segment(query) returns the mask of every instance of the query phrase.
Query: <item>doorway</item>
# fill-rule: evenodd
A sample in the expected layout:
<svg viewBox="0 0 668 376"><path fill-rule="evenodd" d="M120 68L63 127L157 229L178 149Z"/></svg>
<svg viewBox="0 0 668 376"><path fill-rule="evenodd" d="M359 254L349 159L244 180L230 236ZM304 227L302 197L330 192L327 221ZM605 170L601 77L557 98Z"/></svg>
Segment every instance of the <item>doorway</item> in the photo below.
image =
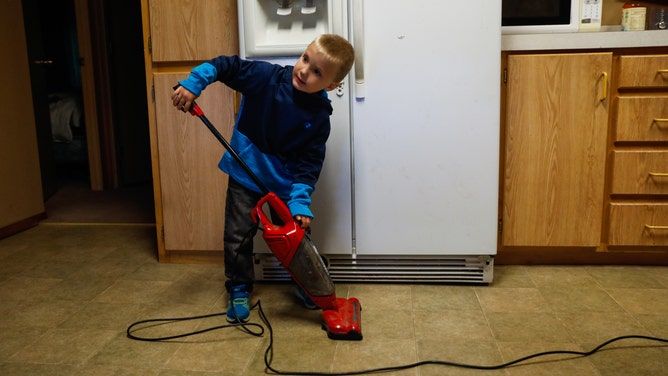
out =
<svg viewBox="0 0 668 376"><path fill-rule="evenodd" d="M154 219L150 151L141 21L141 4L135 1L89 0L23 0L24 15L30 62L31 82L39 143L42 184L48 217L68 222L84 222L93 220L88 216L94 214L95 221L133 221L127 215L135 200L141 211L149 211ZM76 18L82 13L90 17L90 32L91 58L84 59L79 49L77 29L82 20ZM98 151L99 160L90 160L90 149ZM81 74L84 65L95 74L87 76ZM85 101L86 90L94 91ZM89 135L91 131L96 135L92 143ZM143 213L140 222L146 221L147 215ZM111 213L119 210L125 213Z"/></svg>

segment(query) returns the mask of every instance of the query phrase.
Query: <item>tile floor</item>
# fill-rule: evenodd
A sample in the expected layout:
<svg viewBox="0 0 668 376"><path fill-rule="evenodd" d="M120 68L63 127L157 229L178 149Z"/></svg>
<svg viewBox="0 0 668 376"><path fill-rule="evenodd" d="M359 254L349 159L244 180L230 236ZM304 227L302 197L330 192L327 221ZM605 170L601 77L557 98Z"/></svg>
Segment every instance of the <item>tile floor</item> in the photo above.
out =
<svg viewBox="0 0 668 376"><path fill-rule="evenodd" d="M252 337L235 328L210 332L168 343L140 342L126 338L126 326L141 319L214 313L224 311L223 266L162 264L156 262L153 226L140 225L68 225L44 224L0 241L0 375L265 375L264 355L269 336ZM319 325L320 312L302 309L293 301L290 284L258 284L254 298L259 299L274 328L273 367L279 370L305 372L342 372L406 364L424 360L437 360L494 366L532 353L553 350L588 350L615 336L635 334L668 338L668 267L620 267L496 266L494 283L489 286L378 284L337 284L338 295L358 296L363 305L363 342L329 341ZM563 355L531 360L527 364L494 371L482 371L432 365L385 373L392 375L655 375L668 373L668 344L635 339L618 342L591 357L565 360ZM150 336L167 335L225 324L223 317L152 327L135 334ZM259 321L254 311L252 321Z"/></svg>

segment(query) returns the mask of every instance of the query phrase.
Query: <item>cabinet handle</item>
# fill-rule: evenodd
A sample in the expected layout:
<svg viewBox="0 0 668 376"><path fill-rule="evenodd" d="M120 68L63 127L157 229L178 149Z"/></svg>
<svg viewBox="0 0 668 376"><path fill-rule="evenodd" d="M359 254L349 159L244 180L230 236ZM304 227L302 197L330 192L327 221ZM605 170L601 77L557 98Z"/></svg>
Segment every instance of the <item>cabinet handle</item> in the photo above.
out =
<svg viewBox="0 0 668 376"><path fill-rule="evenodd" d="M654 172L650 172L648 173L650 177L668 177L668 173Z"/></svg>
<svg viewBox="0 0 668 376"><path fill-rule="evenodd" d="M608 73L606 72L602 72L601 74L603 85L603 92L601 97L600 100L602 102L607 99L608 85Z"/></svg>
<svg viewBox="0 0 668 376"><path fill-rule="evenodd" d="M645 224L645 228L648 230L668 230L668 226L653 225Z"/></svg>
<svg viewBox="0 0 668 376"><path fill-rule="evenodd" d="M654 117L653 122L668 122L668 118L655 118Z"/></svg>
<svg viewBox="0 0 668 376"><path fill-rule="evenodd" d="M668 73L668 69L660 69L656 72L659 74L664 74Z"/></svg>

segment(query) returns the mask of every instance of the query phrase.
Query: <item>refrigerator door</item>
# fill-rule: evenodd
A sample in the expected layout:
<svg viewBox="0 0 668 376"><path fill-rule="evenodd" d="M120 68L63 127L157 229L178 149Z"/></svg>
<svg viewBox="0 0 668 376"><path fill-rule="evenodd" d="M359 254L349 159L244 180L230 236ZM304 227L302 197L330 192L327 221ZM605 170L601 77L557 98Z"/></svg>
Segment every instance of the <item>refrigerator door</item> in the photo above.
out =
<svg viewBox="0 0 668 376"><path fill-rule="evenodd" d="M497 234L500 80L500 37L501 3L481 0L461 1L425 0L418 2L387 0L364 2L364 51L355 51L364 54L365 97L353 101L352 115L354 162L354 210L356 253L360 255L490 255L496 253Z"/></svg>
<svg viewBox="0 0 668 376"><path fill-rule="evenodd" d="M280 2L273 0L238 0L239 18L240 55L245 58L262 60L281 65L293 65L311 41L320 33L335 33L348 38L347 5L346 0L314 0L315 9L304 10L306 1L291 2L291 12L285 16L276 13ZM343 86L327 93L334 111L330 118L331 131L327 146L327 154L320 177L312 197L311 209L315 216L311 226L312 230L311 237L322 253L331 254L351 254L353 246L352 224L352 209L350 103L349 79L345 78ZM254 245L256 253L271 253L259 234L255 238Z"/></svg>

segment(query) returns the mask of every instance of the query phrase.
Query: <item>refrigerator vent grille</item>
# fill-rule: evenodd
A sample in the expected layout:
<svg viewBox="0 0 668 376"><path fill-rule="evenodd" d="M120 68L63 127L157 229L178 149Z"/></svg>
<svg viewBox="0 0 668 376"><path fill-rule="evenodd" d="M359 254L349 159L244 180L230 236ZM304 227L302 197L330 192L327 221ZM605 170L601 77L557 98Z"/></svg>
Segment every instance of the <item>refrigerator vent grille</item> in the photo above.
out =
<svg viewBox="0 0 668 376"><path fill-rule="evenodd" d="M488 255L480 256L455 256L451 255L427 256L358 256L354 258L344 255L326 255L329 264L328 269L332 279L336 282L386 282L399 283L404 282L437 283L487 284L492 282L493 276L493 256ZM289 275L274 256L269 254L255 254L255 275L257 280L274 281L283 281L291 279Z"/></svg>

